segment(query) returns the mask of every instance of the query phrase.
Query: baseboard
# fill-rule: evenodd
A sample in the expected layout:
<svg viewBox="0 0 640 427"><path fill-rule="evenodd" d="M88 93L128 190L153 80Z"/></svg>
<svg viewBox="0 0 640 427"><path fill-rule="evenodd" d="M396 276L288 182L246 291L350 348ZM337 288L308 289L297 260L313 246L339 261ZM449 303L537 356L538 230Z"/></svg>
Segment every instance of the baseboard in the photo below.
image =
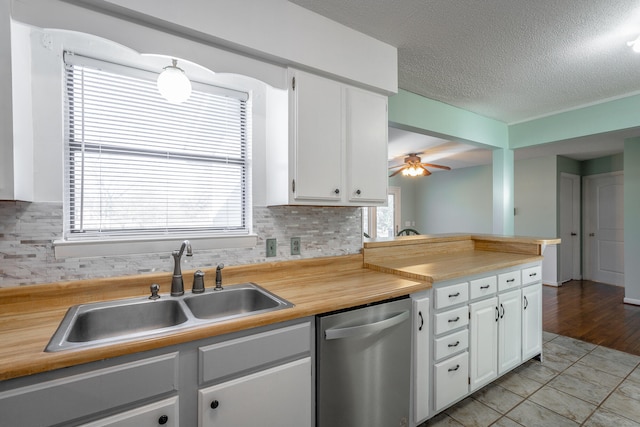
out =
<svg viewBox="0 0 640 427"><path fill-rule="evenodd" d="M544 285L548 286L557 287L561 286L561 283L555 282L544 281L543 284Z"/></svg>
<svg viewBox="0 0 640 427"><path fill-rule="evenodd" d="M640 306L640 300L636 299L626 298L626 296L623 300L624 303L634 305Z"/></svg>

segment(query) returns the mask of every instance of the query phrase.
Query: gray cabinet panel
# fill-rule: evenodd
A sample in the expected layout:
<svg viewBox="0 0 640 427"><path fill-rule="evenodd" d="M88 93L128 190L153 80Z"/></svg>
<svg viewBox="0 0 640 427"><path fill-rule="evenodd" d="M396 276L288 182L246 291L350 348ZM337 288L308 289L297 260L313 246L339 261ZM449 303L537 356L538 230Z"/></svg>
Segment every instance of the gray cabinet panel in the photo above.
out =
<svg viewBox="0 0 640 427"><path fill-rule="evenodd" d="M3 425L27 427L46 426L54 425L156 396L178 390L178 352L155 357L55 380L49 381L0 393L0 411Z"/></svg>

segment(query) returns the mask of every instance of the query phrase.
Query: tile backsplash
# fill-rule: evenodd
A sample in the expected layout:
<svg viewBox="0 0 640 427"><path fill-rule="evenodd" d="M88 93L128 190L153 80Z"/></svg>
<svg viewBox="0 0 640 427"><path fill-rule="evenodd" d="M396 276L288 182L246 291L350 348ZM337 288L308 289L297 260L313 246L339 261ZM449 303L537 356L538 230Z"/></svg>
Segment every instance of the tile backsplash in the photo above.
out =
<svg viewBox="0 0 640 427"><path fill-rule="evenodd" d="M170 253L99 257L55 259L53 241L61 237L63 225L63 203L36 203L0 201L0 287L5 287L104 277L139 274L164 271L171 273L173 264ZM258 236L257 247L250 248L219 250L199 250L194 246L194 257L183 261L183 270L211 267L222 261L226 265L235 265L294 259L352 254L360 252L362 244L361 209L349 207L322 207L279 206L275 207L253 207L253 230ZM278 256L266 259L264 239L273 237L278 240ZM294 236L301 238L301 256L290 256L289 239Z"/></svg>

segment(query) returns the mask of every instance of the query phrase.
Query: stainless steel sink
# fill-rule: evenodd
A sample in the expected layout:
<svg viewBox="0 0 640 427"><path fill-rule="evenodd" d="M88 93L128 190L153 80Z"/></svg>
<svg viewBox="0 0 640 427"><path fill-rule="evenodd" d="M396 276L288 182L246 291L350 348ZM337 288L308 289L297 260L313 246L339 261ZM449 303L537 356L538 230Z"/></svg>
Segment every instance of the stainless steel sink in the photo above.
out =
<svg viewBox="0 0 640 427"><path fill-rule="evenodd" d="M223 290L204 294L187 296L184 300L187 306L196 318L201 319L213 319L220 321L243 316L250 314L256 314L294 306L287 301L282 299L262 288L254 284L249 283L247 284L239 285L228 287Z"/></svg>
<svg viewBox="0 0 640 427"><path fill-rule="evenodd" d="M292 307L291 303L252 283L228 286L224 290L216 291L209 290L201 294L189 294L178 297L172 297L164 293L160 299L154 300L144 297L78 305L70 308L44 351L51 352L69 349L85 348L138 339L143 337L161 334L180 329L242 317Z"/></svg>

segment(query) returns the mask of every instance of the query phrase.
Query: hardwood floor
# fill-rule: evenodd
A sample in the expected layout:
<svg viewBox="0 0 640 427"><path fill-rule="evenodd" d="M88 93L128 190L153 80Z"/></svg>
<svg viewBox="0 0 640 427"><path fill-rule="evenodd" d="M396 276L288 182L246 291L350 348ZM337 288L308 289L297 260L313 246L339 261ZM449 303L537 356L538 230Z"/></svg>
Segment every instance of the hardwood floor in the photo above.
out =
<svg viewBox="0 0 640 427"><path fill-rule="evenodd" d="M543 327L545 331L567 336L640 356L640 307L623 303L624 293L624 288L590 281L570 281L559 287L543 286Z"/></svg>

